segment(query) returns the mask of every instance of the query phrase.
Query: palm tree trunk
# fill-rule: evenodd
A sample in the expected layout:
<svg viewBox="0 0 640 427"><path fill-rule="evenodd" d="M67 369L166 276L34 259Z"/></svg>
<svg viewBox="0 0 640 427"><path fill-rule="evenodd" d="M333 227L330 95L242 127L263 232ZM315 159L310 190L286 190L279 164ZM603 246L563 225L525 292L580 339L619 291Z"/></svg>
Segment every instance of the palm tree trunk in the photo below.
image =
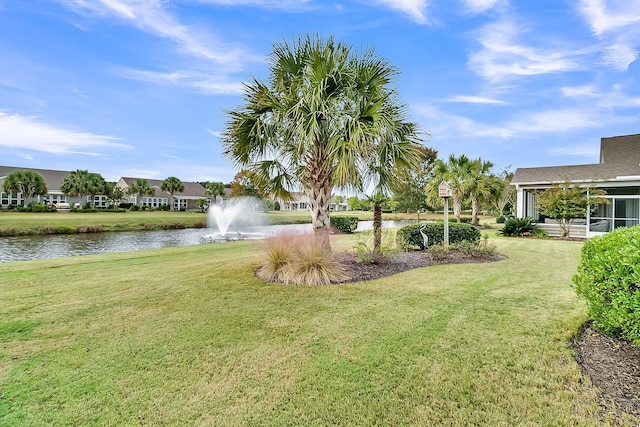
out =
<svg viewBox="0 0 640 427"><path fill-rule="evenodd" d="M452 197L453 201L453 210L454 216L459 224L461 221L462 199L458 195L457 197L454 193Z"/></svg>
<svg viewBox="0 0 640 427"><path fill-rule="evenodd" d="M330 185L324 185L323 187L311 188L306 189L306 193L308 198L311 212L312 223L317 244L331 252L331 248L329 236L330 224L330 203L332 188Z"/></svg>
<svg viewBox="0 0 640 427"><path fill-rule="evenodd" d="M373 233L374 241L373 248L374 256L381 252L381 240L382 218L382 206L378 204L374 204L373 225Z"/></svg>
<svg viewBox="0 0 640 427"><path fill-rule="evenodd" d="M479 203L477 199L478 198L473 197L471 201L472 209L472 220L471 224L474 225L478 225L478 221Z"/></svg>

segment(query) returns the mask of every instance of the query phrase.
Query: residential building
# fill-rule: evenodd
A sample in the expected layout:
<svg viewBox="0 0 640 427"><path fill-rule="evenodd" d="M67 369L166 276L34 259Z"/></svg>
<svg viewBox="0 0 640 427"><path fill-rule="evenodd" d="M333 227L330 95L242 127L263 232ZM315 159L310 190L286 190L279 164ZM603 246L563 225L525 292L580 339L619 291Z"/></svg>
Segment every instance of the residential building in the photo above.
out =
<svg viewBox="0 0 640 427"><path fill-rule="evenodd" d="M541 217L536 206L536 192L564 182L605 190L609 204L597 204L593 212L588 212L585 218L577 219L572 229L574 234L589 237L608 232L616 228L633 226L640 223L640 134L601 138L601 142L599 163L594 164L525 168L517 168L511 183L517 190L516 210L518 218L527 217L550 224L556 221Z"/></svg>
<svg viewBox="0 0 640 427"><path fill-rule="evenodd" d="M61 203L68 203L72 205L76 203L85 203L89 200L81 200L77 197L68 197L60 190L62 182L71 172L65 171L20 167L4 166L0 166L0 208L5 209L13 205L20 205L23 201L27 203L32 201L43 202L54 204ZM39 196L25 200L21 193L6 194L2 189L2 183L9 174L20 171L28 171L36 173L43 177L47 186L48 192L46 196Z"/></svg>
<svg viewBox="0 0 640 427"><path fill-rule="evenodd" d="M174 194L173 209L178 210L194 210L199 209L199 200L203 198L211 199L205 195L205 191L201 184L194 182L183 182L184 187L184 191L180 192ZM142 206L148 206L155 209L161 206L169 204L170 194L162 190L161 187L163 180L151 179L146 179L150 187L154 190L154 194L142 196L141 200L138 200L139 195L135 194L129 195L128 202ZM116 184L125 191L139 178L125 177L121 177Z"/></svg>

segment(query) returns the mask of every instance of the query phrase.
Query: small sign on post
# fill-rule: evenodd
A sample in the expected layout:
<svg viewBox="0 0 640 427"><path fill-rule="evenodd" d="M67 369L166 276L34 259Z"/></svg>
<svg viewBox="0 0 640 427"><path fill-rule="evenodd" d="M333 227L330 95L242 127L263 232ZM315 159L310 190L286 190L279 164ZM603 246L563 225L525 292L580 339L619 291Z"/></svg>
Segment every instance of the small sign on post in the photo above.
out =
<svg viewBox="0 0 640 427"><path fill-rule="evenodd" d="M449 209L448 204L448 200L452 195L452 193L449 184L443 180L439 185L439 196L444 198L444 247L448 249L449 243L449 232L448 211Z"/></svg>

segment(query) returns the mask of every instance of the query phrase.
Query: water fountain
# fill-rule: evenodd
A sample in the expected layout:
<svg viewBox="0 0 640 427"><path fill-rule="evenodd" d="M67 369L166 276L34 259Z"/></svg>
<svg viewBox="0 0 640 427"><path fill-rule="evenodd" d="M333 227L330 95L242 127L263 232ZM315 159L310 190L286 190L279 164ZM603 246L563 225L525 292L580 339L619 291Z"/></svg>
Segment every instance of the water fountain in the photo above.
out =
<svg viewBox="0 0 640 427"><path fill-rule="evenodd" d="M209 207L207 224L209 228L217 227L217 231L201 237L201 242L206 243L262 238L263 234L254 230L260 227L260 221L256 213L260 210L260 201L253 198L240 197L242 198L234 198L223 204L214 204Z"/></svg>

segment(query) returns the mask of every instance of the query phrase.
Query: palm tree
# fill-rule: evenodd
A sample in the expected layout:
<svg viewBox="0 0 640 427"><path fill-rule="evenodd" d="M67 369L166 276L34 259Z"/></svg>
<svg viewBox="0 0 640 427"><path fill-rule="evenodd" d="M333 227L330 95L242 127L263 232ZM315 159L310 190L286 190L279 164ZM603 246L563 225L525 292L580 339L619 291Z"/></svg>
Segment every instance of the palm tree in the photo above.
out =
<svg viewBox="0 0 640 427"><path fill-rule="evenodd" d="M478 226L478 214L481 202L489 200L496 190L495 188L496 184L495 177L491 172L493 165L490 161L484 161L480 158L470 161L469 174L467 185L468 194L471 200L472 214L472 219L471 223Z"/></svg>
<svg viewBox="0 0 640 427"><path fill-rule="evenodd" d="M471 172L471 161L464 155L456 156L451 153L447 162L440 160L436 161L432 179L427 187L426 191L429 202L433 205L442 205L442 199L438 194L438 187L441 182L446 181L449 185L452 193L451 200L452 198L454 216L459 223L464 199L468 195L472 177Z"/></svg>
<svg viewBox="0 0 640 427"><path fill-rule="evenodd" d="M170 197L169 205L173 211L174 209L174 197L175 193L182 192L184 191L184 185L181 180L176 177L171 176L173 177L169 177L162 182L160 187L162 191L169 193Z"/></svg>
<svg viewBox="0 0 640 427"><path fill-rule="evenodd" d="M105 187L106 193L108 199L111 203L113 207L118 208L120 204L125 197L125 193L122 188L118 186L116 182L108 182Z"/></svg>
<svg viewBox="0 0 640 427"><path fill-rule="evenodd" d="M218 197L225 197L225 190L223 182L207 182L204 187L204 192L205 196L211 197L216 201Z"/></svg>
<svg viewBox="0 0 640 427"><path fill-rule="evenodd" d="M242 168L252 170L260 180L260 187L269 194L284 199L291 199L291 191L298 186L307 196L317 242L329 250L330 204L334 187L362 189L371 170L368 166L378 154L378 144L384 139L391 147L396 141L413 147L418 145L414 125L400 121L404 107L399 105L395 90L390 86L397 73L396 69L369 50L360 55L352 51L351 47L330 37L326 41L318 36L305 36L290 44L285 41L275 44L269 57L270 77L267 84L254 80L245 85L244 106L228 113L230 117L223 139L225 155ZM394 138L384 136L386 130L398 136Z"/></svg>
<svg viewBox="0 0 640 427"><path fill-rule="evenodd" d="M89 173L86 187L86 191L90 198L90 203L93 207L94 205L96 195L103 194L107 192L107 185L104 179L101 174L97 173Z"/></svg>
<svg viewBox="0 0 640 427"><path fill-rule="evenodd" d="M37 195L46 195L48 191L44 178L38 173L31 171L17 171L7 175L2 184L3 191L9 194L13 192L22 194L22 200L21 204L24 206L27 198L36 196Z"/></svg>
<svg viewBox="0 0 640 427"><path fill-rule="evenodd" d="M93 205L94 197L95 195L103 193L106 191L106 184L104 179L100 174L94 173L89 173L88 170L80 170L78 169L64 178L61 184L61 191L68 196L78 196L82 205L86 202L85 197L90 195L90 204Z"/></svg>
<svg viewBox="0 0 640 427"><path fill-rule="evenodd" d="M150 195L150 196L155 194L155 189L151 187L146 179L136 178L134 182L129 186L128 191L130 195L136 195L136 201L138 206L142 206L142 198L146 195Z"/></svg>

